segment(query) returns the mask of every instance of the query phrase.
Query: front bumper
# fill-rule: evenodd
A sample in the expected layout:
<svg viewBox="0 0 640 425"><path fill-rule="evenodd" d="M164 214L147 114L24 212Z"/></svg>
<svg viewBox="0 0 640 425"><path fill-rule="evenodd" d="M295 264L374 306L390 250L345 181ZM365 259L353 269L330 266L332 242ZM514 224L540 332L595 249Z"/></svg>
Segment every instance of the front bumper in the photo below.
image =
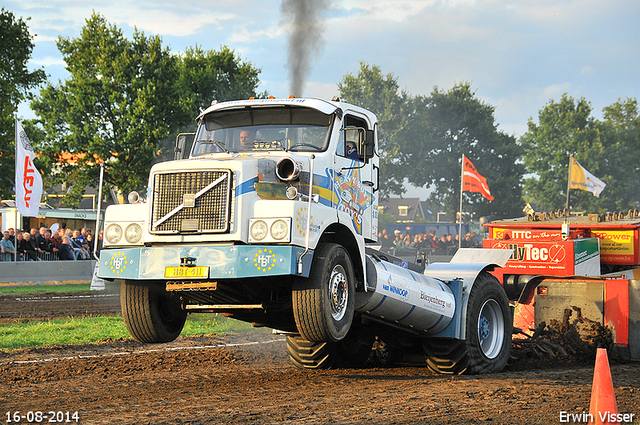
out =
<svg viewBox="0 0 640 425"><path fill-rule="evenodd" d="M303 258L303 274L297 274L297 261L305 248L294 246L247 245L199 245L197 246L174 246L103 249L100 253L100 262L98 277L106 279L165 280L165 267L181 266L181 258L186 257L195 258L195 266L209 266L208 280L293 275L308 277L313 255L311 249Z"/></svg>

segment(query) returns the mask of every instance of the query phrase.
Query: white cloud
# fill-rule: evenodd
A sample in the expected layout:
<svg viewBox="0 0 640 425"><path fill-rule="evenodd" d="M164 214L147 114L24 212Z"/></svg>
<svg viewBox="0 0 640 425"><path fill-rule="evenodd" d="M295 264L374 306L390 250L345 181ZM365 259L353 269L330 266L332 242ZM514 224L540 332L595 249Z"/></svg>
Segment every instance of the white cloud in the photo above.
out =
<svg viewBox="0 0 640 425"><path fill-rule="evenodd" d="M566 93L570 91L572 86L570 82L561 83L553 84L543 88L540 93L539 100L546 102L551 99L558 100L561 98L562 94Z"/></svg>
<svg viewBox="0 0 640 425"><path fill-rule="evenodd" d="M62 57L58 57L46 56L47 57L34 58L29 62L39 66L62 66L66 65Z"/></svg>

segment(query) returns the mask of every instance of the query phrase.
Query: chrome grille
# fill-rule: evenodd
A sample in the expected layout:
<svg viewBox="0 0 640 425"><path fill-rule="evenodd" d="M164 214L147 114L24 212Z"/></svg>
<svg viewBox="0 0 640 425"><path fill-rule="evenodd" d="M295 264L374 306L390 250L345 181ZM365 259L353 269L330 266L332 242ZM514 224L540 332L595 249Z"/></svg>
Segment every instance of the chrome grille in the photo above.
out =
<svg viewBox="0 0 640 425"><path fill-rule="evenodd" d="M156 174L153 183L151 227L151 233L203 232L216 233L228 232L229 228L231 179L231 173L227 170L208 170L185 172Z"/></svg>

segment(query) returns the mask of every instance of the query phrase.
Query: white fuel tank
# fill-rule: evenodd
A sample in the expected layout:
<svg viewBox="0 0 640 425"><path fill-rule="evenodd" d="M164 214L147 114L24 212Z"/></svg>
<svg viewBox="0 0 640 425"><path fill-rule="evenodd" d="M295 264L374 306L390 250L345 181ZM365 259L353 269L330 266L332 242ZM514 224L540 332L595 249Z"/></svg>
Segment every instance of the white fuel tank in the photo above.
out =
<svg viewBox="0 0 640 425"><path fill-rule="evenodd" d="M365 301L360 302L356 307L357 311L363 312L375 317L428 334L438 333L450 323L454 315L455 307L455 298L449 287L441 281L376 258L366 255L366 262L367 278L369 282L376 282L376 287L373 293L368 293Z"/></svg>

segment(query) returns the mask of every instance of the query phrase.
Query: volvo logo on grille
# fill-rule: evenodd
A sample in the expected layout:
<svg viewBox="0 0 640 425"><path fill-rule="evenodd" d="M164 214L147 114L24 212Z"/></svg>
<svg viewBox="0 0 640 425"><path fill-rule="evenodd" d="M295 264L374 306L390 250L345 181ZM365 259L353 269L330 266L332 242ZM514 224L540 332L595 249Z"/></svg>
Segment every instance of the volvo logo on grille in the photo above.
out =
<svg viewBox="0 0 640 425"><path fill-rule="evenodd" d="M195 198L196 200L195 194L191 194L187 193L183 195L183 201L184 207L191 208L195 207Z"/></svg>

